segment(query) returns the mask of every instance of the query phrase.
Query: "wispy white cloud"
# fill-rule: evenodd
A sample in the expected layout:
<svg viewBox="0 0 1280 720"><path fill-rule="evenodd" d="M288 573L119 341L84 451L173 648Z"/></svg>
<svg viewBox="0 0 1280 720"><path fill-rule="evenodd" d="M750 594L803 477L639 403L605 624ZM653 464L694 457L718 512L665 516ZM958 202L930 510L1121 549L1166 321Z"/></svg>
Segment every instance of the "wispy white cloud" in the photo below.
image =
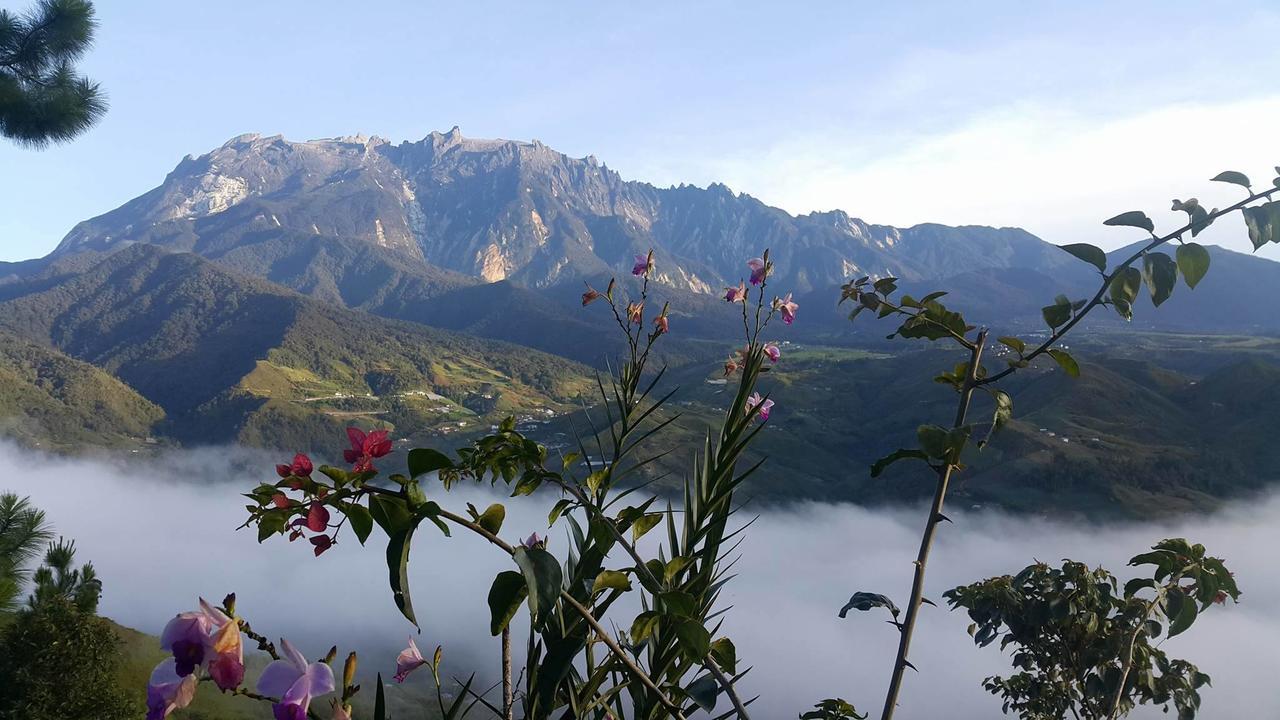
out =
<svg viewBox="0 0 1280 720"><path fill-rule="evenodd" d="M126 464L46 457L0 444L0 477L22 480L0 485L32 496L63 534L77 539L82 559L94 561L105 581L104 613L154 634L175 611L191 608L198 593L214 598L235 589L242 609L261 632L291 637L316 656L332 643L361 649L362 668L387 670L410 628L392 606L378 543L364 549L348 536L321 558L312 558L308 545L275 539L259 546L251 532L233 530L243 517L241 492L268 472L272 458L242 449L173 453L153 462ZM921 514L920 510L874 511L849 505L802 504L786 509L766 509L746 534L742 560L723 596L733 608L725 618L743 661L755 668L743 682L745 693L761 695L756 717L784 719L825 696L845 696L864 710L877 710L895 643L894 631L872 612L839 620L835 613L854 590L879 591L900 599L907 595ZM1273 612L1280 590L1272 555L1280 498L1274 495L1209 516L1167 523L1098 527L1045 519L956 511L936 544L927 594L936 601L947 587L1019 569L1035 559L1052 562L1063 557L1104 565L1126 578L1125 560L1163 537L1185 536L1203 543L1237 572L1244 594L1241 605L1216 608L1187 633L1164 645L1171 655L1189 658L1214 678L1204 695L1203 717L1280 717L1280 699L1273 690L1274 670L1280 663L1280 623ZM450 672L495 671L497 654L483 598L495 573L508 565L487 543L472 537L443 538L429 526L415 541L410 570L424 648L443 642ZM945 717L961 720L998 717L999 702L980 689L982 677L1008 671L1008 658L994 648L976 649L966 632L967 617L938 608L925 612L911 659L921 670L907 680L900 717L906 720ZM509 504L504 534L514 537L545 528L545 504L536 497L510 500L473 487L438 499L454 507L500 501ZM563 527L551 532L551 550L564 553ZM1137 717L1162 717L1156 710Z"/></svg>
<svg viewBox="0 0 1280 720"><path fill-rule="evenodd" d="M1035 103L1010 105L943 132L891 136L891 145L879 145L867 137L793 136L778 139L761 153L743 154L708 160L714 174L731 186L795 213L840 208L873 222L901 225L929 222L1023 227L1053 242L1092 242L1113 248L1135 240L1131 233L1103 228L1100 221L1123 210L1144 209L1164 227L1172 227L1186 216L1169 210L1171 198L1199 197L1207 206L1221 206L1241 199L1240 188L1206 181L1222 169L1237 169L1253 176L1256 184L1269 187L1280 158L1280 137L1270 130L1280 124L1280 95L1224 103L1170 105L1100 122L1064 107ZM1251 249L1238 217L1208 230L1205 240L1239 250Z"/></svg>

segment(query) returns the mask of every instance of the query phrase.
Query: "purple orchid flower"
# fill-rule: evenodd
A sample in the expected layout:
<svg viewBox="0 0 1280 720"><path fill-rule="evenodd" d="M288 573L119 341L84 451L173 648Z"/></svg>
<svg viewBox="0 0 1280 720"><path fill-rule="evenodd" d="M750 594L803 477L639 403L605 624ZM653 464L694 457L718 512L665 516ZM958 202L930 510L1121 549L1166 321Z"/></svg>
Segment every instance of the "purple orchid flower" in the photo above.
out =
<svg viewBox="0 0 1280 720"><path fill-rule="evenodd" d="M636 276L642 276L652 271L654 266L652 249L646 254L638 254L634 256L635 263L632 270L632 274Z"/></svg>
<svg viewBox="0 0 1280 720"><path fill-rule="evenodd" d="M201 598L199 611L181 613L166 624L161 636L161 649L172 652L175 672L178 677L193 676L200 667L205 667L217 686L224 691L236 688L243 681L244 671L242 639L238 622Z"/></svg>
<svg viewBox="0 0 1280 720"><path fill-rule="evenodd" d="M258 681L257 688L261 694L280 698L279 702L273 705L274 720L306 720L310 702L314 697L333 692L335 688L335 679L331 668L327 664L320 662L308 664L305 658L289 641L281 639L284 657L269 664Z"/></svg>
<svg viewBox="0 0 1280 720"><path fill-rule="evenodd" d="M150 677L147 689L147 709L146 720L163 720L175 710L186 707L193 699L198 681L193 674L182 675L177 672L175 658L168 658L155 667Z"/></svg>
<svg viewBox="0 0 1280 720"><path fill-rule="evenodd" d="M409 674L418 668L428 663L427 662L416 645L414 639L410 637L408 643L408 647L401 652L397 658L397 671L393 678L399 683L403 683Z"/></svg>
<svg viewBox="0 0 1280 720"><path fill-rule="evenodd" d="M545 538L540 538L538 534L534 531L530 536L519 543L519 546L528 549L536 547L545 546L546 542Z"/></svg>
<svg viewBox="0 0 1280 720"><path fill-rule="evenodd" d="M779 347L774 343L767 343L763 349L764 354L769 358L771 362L775 363L779 360L781 352Z"/></svg>
<svg viewBox="0 0 1280 720"><path fill-rule="evenodd" d="M768 268L764 259L760 258L752 258L746 263L751 272L749 282L753 285L760 285L764 280L768 272Z"/></svg>

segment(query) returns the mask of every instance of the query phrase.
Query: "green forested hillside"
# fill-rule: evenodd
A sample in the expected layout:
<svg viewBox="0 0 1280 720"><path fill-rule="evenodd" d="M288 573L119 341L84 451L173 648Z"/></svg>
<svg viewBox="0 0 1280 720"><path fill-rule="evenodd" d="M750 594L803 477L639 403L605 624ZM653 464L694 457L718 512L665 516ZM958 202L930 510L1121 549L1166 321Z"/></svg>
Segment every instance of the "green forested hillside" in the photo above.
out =
<svg viewBox="0 0 1280 720"><path fill-rule="evenodd" d="M9 333L0 333L0 431L4 436L26 444L59 451L79 451L95 447L141 447L165 414L160 408L105 371Z"/></svg>
<svg viewBox="0 0 1280 720"><path fill-rule="evenodd" d="M587 385L586 368L536 351L328 306L266 282L227 271L195 255L171 253L140 244L88 262L81 256L54 264L35 276L14 280L0 288L1 328L90 363L116 376L166 412L159 432L187 444L239 442L268 447L332 448L347 423L394 428L398 437L468 431L510 414L561 412Z"/></svg>
<svg viewBox="0 0 1280 720"><path fill-rule="evenodd" d="M1075 351L1082 362L1082 376L1074 379L1050 367L1022 372L1008 387L1014 398L1014 420L987 450L970 452L965 461L971 466L953 490L953 504L1029 512L1076 513L1092 517L1174 513L1212 508L1226 498L1244 496L1280 478L1274 469L1278 451L1270 438L1280 395L1280 341L1226 336L1144 336L1155 361L1134 359L1119 337L1101 336ZM783 347L783 359L763 383L777 405L754 450L770 459L748 484L755 497L768 502L807 498L837 499L869 504L896 503L925 497L933 491L933 477L923 464L899 463L880 478L870 478L869 466L892 447L912 447L917 425L945 422L954 410L951 390L929 379L956 361L948 352L911 350L899 356L791 344ZM676 372L670 382L682 385L669 411L682 414L670 434L649 447L657 453L675 443L698 444L708 422L730 398L713 367ZM1176 369L1158 366L1168 350L1195 344L1203 353L1172 352L1182 365ZM544 431L549 442L569 443L573 432L559 425ZM665 472L678 479L685 467L658 462L653 476ZM980 423L990 410L980 400L972 417Z"/></svg>

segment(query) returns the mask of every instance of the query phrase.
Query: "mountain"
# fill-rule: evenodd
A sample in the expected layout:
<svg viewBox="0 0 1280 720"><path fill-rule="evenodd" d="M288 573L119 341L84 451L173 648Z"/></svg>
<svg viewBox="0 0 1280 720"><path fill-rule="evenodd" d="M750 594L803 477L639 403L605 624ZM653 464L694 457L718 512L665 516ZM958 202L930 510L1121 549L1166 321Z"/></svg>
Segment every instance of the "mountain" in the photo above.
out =
<svg viewBox="0 0 1280 720"><path fill-rule="evenodd" d="M0 328L94 365L114 375L165 412L161 433L185 443L240 442L274 448L330 448L349 422L394 428L400 438L485 426L506 414L560 413L589 386L586 368L552 356L516 346L346 310L227 269L191 253L176 253L148 245L137 245L107 254L83 253L52 263L38 273L0 283Z"/></svg>
<svg viewBox="0 0 1280 720"><path fill-rule="evenodd" d="M774 469L753 480L751 492L778 500L807 497L887 502L928 492L928 480L895 468L886 480L867 478L866 467L885 450L885 434L906 446L920 423L949 415L949 399L930 378L956 361L940 350L883 341L891 327L866 315L852 325L836 302L840 284L856 274L893 275L916 297L939 290L974 323L1032 338L1046 336L1040 309L1058 294L1088 298L1097 287L1091 267L1020 229L932 225L898 228L866 223L841 211L792 215L720 185L661 188L625 179L594 158L572 159L539 143L464 138L456 129L399 145L366 136L301 142L248 134L179 164L159 187L100 217L80 222L48 258L0 265L0 332L24 338L27 357L14 361L15 422L26 429L86 423L90 405L107 408L82 442L121 446L149 436L185 444L229 442L330 451L347 423L393 428L397 441L447 447L510 414L521 418L521 429L552 446L564 446L583 425L573 408L593 400L590 364L599 368L621 348L613 317L602 304L581 308L583 282L602 289L612 276L633 297L642 284L629 273L634 255L654 249L658 269L648 288L650 309L670 303L671 330L656 358L688 392L668 445L695 441L721 408L723 388L709 372L740 339L741 320L719 291L743 276L744 260L769 246L777 268L769 286L791 290L801 304L800 322L777 332L789 358L769 379L780 409L759 443ZM1159 309L1140 299L1131 325L1103 309L1071 341L1087 375L1075 382L1055 373L1028 371L1010 381L1018 413L1002 441L972 461L958 494L965 502L1028 511L1063 506L1090 513L1202 507L1272 480L1270 447L1254 420L1269 418L1267 399L1280 392L1280 354L1266 335L1280 332L1280 320L1271 312L1280 264L1214 247L1210 273L1194 291L1183 286ZM55 422L31 421L41 407Z"/></svg>
<svg viewBox="0 0 1280 720"><path fill-rule="evenodd" d="M341 239L381 250L380 262L417 268L429 293L465 282L510 280L527 287L545 287L626 270L635 254L654 248L661 260L656 280L676 288L711 294L743 277L743 260L771 247L781 283L799 292L836 284L857 273L923 278L987 267L1034 266L1049 269L1067 265L1070 260L1023 230L924 225L903 229L868 224L839 211L794 216L719 184L663 188L625 179L592 157L573 159L540 143L465 138L457 129L397 145L364 136L293 143L280 137L240 136L204 156L185 158L157 188L104 215L78 224L55 251L56 255L139 242L161 244L252 268L252 272L300 289L306 284L331 292L334 263L321 263L328 270L310 271L304 257L321 249L306 238Z"/></svg>
<svg viewBox="0 0 1280 720"><path fill-rule="evenodd" d="M121 381L100 369L9 333L0 332L0 431L4 436L25 444L58 451L78 451L88 447L143 448L154 427L164 418L164 411Z"/></svg>
<svg viewBox="0 0 1280 720"><path fill-rule="evenodd" d="M1040 328L1039 309L1060 292L1074 298L1091 293L1095 277L1086 265L1021 229L922 224L907 229L871 224L839 211L793 215L721 185L660 187L623 178L593 157L571 158L540 143L466 138L457 129L398 144L363 136L293 143L278 136L243 135L204 155L185 158L158 187L111 212L75 225L49 260L143 243L186 251L339 306L527 345L595 364L602 355L582 349L609 344L611 319L572 311L584 281L602 285L610 275L626 276L635 254L656 251L658 291L692 322L697 337L721 339L721 321L712 299L744 275L744 260L770 247L777 271L773 284L803 297L806 319L794 332L806 341L860 342L835 306L839 285L855 275L894 275L916 295L948 288L953 302L980 323L1005 323L1015 329ZM1280 320L1255 298L1280 281L1280 264L1213 248L1215 267L1194 295L1180 291L1161 312L1138 312L1138 327L1171 330L1280 330ZM8 268L15 275L31 271L32 263Z"/></svg>

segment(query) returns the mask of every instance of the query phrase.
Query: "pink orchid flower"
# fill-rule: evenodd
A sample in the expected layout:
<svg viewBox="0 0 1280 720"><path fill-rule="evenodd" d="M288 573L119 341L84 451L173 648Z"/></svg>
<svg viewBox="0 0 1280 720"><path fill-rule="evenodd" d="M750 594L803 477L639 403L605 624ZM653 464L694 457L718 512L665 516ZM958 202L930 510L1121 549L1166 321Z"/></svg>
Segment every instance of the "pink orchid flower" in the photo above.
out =
<svg viewBox="0 0 1280 720"><path fill-rule="evenodd" d="M664 334L669 332L669 323L666 315L660 315L659 317L655 318L654 323L659 334Z"/></svg>
<svg viewBox="0 0 1280 720"><path fill-rule="evenodd" d="M774 300L774 306L780 313L785 324L789 325L793 323L798 304L792 301L792 294L788 293L785 298Z"/></svg>
<svg viewBox="0 0 1280 720"><path fill-rule="evenodd" d="M353 464L353 469L357 472L367 472L376 470L372 463L372 459L384 456L391 452L392 443L386 430L378 430L367 433L355 427L348 427L347 432L351 447L344 451L344 458L346 462Z"/></svg>
<svg viewBox="0 0 1280 720"><path fill-rule="evenodd" d="M652 250L645 254L638 254L634 256L635 262L631 273L636 276L641 276L651 272L654 266Z"/></svg>
<svg viewBox="0 0 1280 720"><path fill-rule="evenodd" d="M727 377L733 374L739 367L737 358L732 356L726 360L724 364L724 376Z"/></svg>
<svg viewBox="0 0 1280 720"><path fill-rule="evenodd" d="M749 414L759 405L758 419L762 422L767 421L774 403L771 399L763 399L757 391L749 397L746 402L746 410Z"/></svg>
<svg viewBox="0 0 1280 720"><path fill-rule="evenodd" d="M545 547L546 543L546 539L541 537L535 532L519 543L519 546L528 549L536 547Z"/></svg>
<svg viewBox="0 0 1280 720"><path fill-rule="evenodd" d="M769 358L771 362L776 363L780 357L780 348L774 343L767 343L763 349L764 354Z"/></svg>
<svg viewBox="0 0 1280 720"><path fill-rule="evenodd" d="M725 288L724 300L733 303L740 302L745 303L748 296L747 288L745 282L740 281L739 286Z"/></svg>
<svg viewBox="0 0 1280 720"><path fill-rule="evenodd" d="M320 662L308 664L305 658L289 641L282 639L283 658L272 662L266 667L257 683L258 693L281 699L273 707L274 720L306 720L310 702L313 698L335 691L335 681L330 665Z"/></svg>
<svg viewBox="0 0 1280 720"><path fill-rule="evenodd" d="M181 675L177 673L175 659L168 658L156 666L149 679L147 690L147 707L146 720L162 720L174 711L185 707L190 704L194 696L198 682L194 674Z"/></svg>
<svg viewBox="0 0 1280 720"><path fill-rule="evenodd" d="M301 453L297 453L290 464L278 464L275 469L280 477L285 478L292 476L303 477L309 477L313 470L313 464L307 455Z"/></svg>
<svg viewBox="0 0 1280 720"><path fill-rule="evenodd" d="M393 678L399 683L403 683L407 676L415 670L427 663L412 637L410 637L408 643L408 647L399 654L396 661L397 667L397 671Z"/></svg>
<svg viewBox="0 0 1280 720"><path fill-rule="evenodd" d="M767 274L768 268L763 258L752 258L746 263L751 272L749 280L752 285L761 285Z"/></svg>

